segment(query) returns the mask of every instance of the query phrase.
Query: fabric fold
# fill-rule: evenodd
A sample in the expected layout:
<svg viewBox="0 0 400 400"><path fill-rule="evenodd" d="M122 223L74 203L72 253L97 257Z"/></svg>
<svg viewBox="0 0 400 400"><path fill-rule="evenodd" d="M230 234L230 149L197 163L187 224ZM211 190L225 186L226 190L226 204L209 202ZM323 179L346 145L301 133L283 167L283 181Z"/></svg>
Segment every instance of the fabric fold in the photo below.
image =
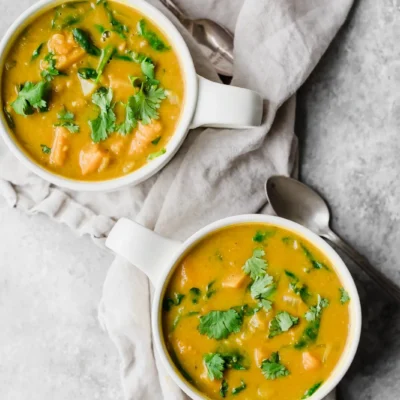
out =
<svg viewBox="0 0 400 400"><path fill-rule="evenodd" d="M0 193L11 207L17 207L28 213L44 213L57 222L64 223L80 235L89 234L99 245L103 245L105 238L117 219L121 217L130 217L163 235L176 239L183 240L206 224L230 215L271 211L266 205L264 183L273 174L296 175L298 159L297 139L294 133L295 93L309 75L343 23L352 4L352 0L304 0L300 2L291 0L236 0L232 1L208 0L180 0L180 5L191 17L204 17L223 22L235 33L235 64L232 84L259 91L265 99L263 123L260 127L247 130L214 129L208 128L191 131L182 147L172 161L158 174L142 184L112 193L79 193L60 189L43 181L25 168L0 143ZM126 400L185 399L184 395L165 372L153 350L151 337L150 316L151 287L145 275L121 258L116 258L110 269L105 282L99 312L100 323L116 346L121 358L121 378ZM187 43L194 60L197 72L208 79L219 81L217 74L198 46L173 15L166 10L158 0L150 0L152 4L161 9L179 29ZM36 0L24 0L14 6L21 11Z"/></svg>

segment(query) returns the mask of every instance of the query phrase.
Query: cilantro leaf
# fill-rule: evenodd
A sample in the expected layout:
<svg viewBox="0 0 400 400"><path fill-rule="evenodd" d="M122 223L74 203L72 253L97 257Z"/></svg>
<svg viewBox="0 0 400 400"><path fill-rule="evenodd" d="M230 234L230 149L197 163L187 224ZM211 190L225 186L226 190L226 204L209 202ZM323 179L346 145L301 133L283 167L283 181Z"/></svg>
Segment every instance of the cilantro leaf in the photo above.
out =
<svg viewBox="0 0 400 400"><path fill-rule="evenodd" d="M171 48L165 44L158 36L154 31L148 30L146 21L142 18L138 23L137 27L138 33L141 36L147 40L149 44L154 50L159 51L163 51L168 50Z"/></svg>
<svg viewBox="0 0 400 400"><path fill-rule="evenodd" d="M74 123L74 114L71 112L67 111L66 107L64 109L60 111L57 115L57 117L61 122L54 124L54 126L60 126L64 127L70 131L72 133L77 133L80 131L80 127Z"/></svg>
<svg viewBox="0 0 400 400"><path fill-rule="evenodd" d="M261 243L265 241L267 239L275 235L276 231L274 230L268 230L260 231L261 230L257 231L253 238L253 241L256 242Z"/></svg>
<svg viewBox="0 0 400 400"><path fill-rule="evenodd" d="M350 301L350 297L346 290L343 288L339 288L340 294L340 300L341 304L344 304Z"/></svg>
<svg viewBox="0 0 400 400"><path fill-rule="evenodd" d="M327 307L329 305L329 301L326 299L322 298L318 294L318 301L316 306L311 306L309 310L305 315L305 317L307 321L313 321L320 318L321 317L322 309Z"/></svg>
<svg viewBox="0 0 400 400"><path fill-rule="evenodd" d="M18 94L17 99L10 104L16 113L25 116L29 115L33 113L35 109L39 111L46 111L47 107L47 99L50 87L48 82L41 81L35 84L31 82L27 82L23 85Z"/></svg>
<svg viewBox="0 0 400 400"><path fill-rule="evenodd" d="M128 99L128 100L127 104L123 106L125 106L125 118L124 122L119 125L118 124L117 131L123 135L127 135L128 134L136 127L137 123L137 121L135 111L135 105L133 96Z"/></svg>
<svg viewBox="0 0 400 400"><path fill-rule="evenodd" d="M78 75L82 78L87 80L90 79L94 80L96 79L98 75L96 70L92 68L86 67L84 68L79 68L78 71Z"/></svg>
<svg viewBox="0 0 400 400"><path fill-rule="evenodd" d="M157 145L161 139L161 136L159 136L155 139L151 141L153 142L150 142L154 145Z"/></svg>
<svg viewBox="0 0 400 400"><path fill-rule="evenodd" d="M323 382L324 381L321 381L315 384L305 392L301 399L303 400L308 398L312 396L321 386Z"/></svg>
<svg viewBox="0 0 400 400"><path fill-rule="evenodd" d="M79 28L74 28L72 31L73 37L76 43L84 50L90 55L99 56L101 55L101 50L96 46L95 46L88 33L83 30Z"/></svg>
<svg viewBox="0 0 400 400"><path fill-rule="evenodd" d="M273 277L269 275L264 275L263 277L259 277L255 280L251 286L251 295L253 299L266 299L271 295L273 294L276 288L275 284L273 284Z"/></svg>
<svg viewBox="0 0 400 400"><path fill-rule="evenodd" d="M225 368L225 361L221 355L217 353L208 353L210 354L206 354L203 358L208 372L208 376L211 380L218 379L218 380L223 378L223 372Z"/></svg>
<svg viewBox="0 0 400 400"><path fill-rule="evenodd" d="M51 81L54 77L62 75L66 75L65 74L59 71L56 67L56 61L54 57L54 53L50 52L44 58L44 60L47 64L47 68L42 71L41 74L42 78L46 80L47 81Z"/></svg>
<svg viewBox="0 0 400 400"><path fill-rule="evenodd" d="M101 49L101 53L100 60L98 66L96 70L97 76L95 79L95 82L98 83L101 77L108 62L110 61L114 54L116 50L116 48L111 45L107 45L104 49Z"/></svg>
<svg viewBox="0 0 400 400"><path fill-rule="evenodd" d="M160 156L165 154L166 153L166 149L164 148L163 147L160 151L152 153L148 155L147 160L151 161L152 160Z"/></svg>
<svg viewBox="0 0 400 400"><path fill-rule="evenodd" d="M100 108L100 113L96 119L88 121L91 129L91 137L93 142L97 143L103 140L107 139L109 134L115 131L115 124L116 118L115 114L113 110L114 105L112 103L113 93L111 88L100 87L92 96L92 102Z"/></svg>
<svg viewBox="0 0 400 400"><path fill-rule="evenodd" d="M287 270L285 270L285 274L288 278L290 283L289 284L290 288L292 289L295 294L299 295L304 303L308 304L311 298L312 298L312 294L309 291L306 285L300 282L300 279L293 273Z"/></svg>
<svg viewBox="0 0 400 400"><path fill-rule="evenodd" d="M36 60L34 59L38 58L45 43L44 42L40 44L39 45L33 52L31 57L31 61Z"/></svg>
<svg viewBox="0 0 400 400"><path fill-rule="evenodd" d="M177 306L180 305L185 295L178 293L174 293L174 297L172 298L164 298L163 305L163 309L166 311L170 311L173 306Z"/></svg>
<svg viewBox="0 0 400 400"><path fill-rule="evenodd" d="M205 315L200 318L200 324L198 327L199 332L204 335L206 335L210 338L219 340L227 338L231 333L236 333L240 331L243 322L242 318L238 312L232 309L224 311L212 311Z"/></svg>
<svg viewBox="0 0 400 400"><path fill-rule="evenodd" d="M161 101L166 98L165 91L161 88L156 87L158 86L152 86L146 90L143 84L141 89L138 93L133 96L135 100L138 119L142 121L145 124L149 124L152 119L158 119L159 117L158 110L160 106Z"/></svg>
<svg viewBox="0 0 400 400"><path fill-rule="evenodd" d="M65 121L63 122L62 122L54 124L54 126L60 126L64 127L70 131L72 133L77 133L80 131L80 127L73 122L69 121Z"/></svg>
<svg viewBox="0 0 400 400"><path fill-rule="evenodd" d="M263 249L255 249L251 258L248 259L245 264L242 268L244 272L248 275L254 280L261 276L265 275L267 266L267 265L266 261L261 257L265 256L265 253Z"/></svg>
<svg viewBox="0 0 400 400"><path fill-rule="evenodd" d="M262 361L261 368L263 374L266 379L273 380L280 377L284 377L290 374L286 367L280 363L279 352L275 352L271 354L270 358Z"/></svg>
<svg viewBox="0 0 400 400"><path fill-rule="evenodd" d="M225 398L227 394L228 390L228 384L225 379L221 383L220 392L219 390L221 397Z"/></svg>
<svg viewBox="0 0 400 400"><path fill-rule="evenodd" d="M104 1L103 5L107 14L109 21L113 28L112 31L116 32L121 38L126 39L126 33L129 32L129 28L125 25L115 18L113 11L111 10L107 1Z"/></svg>
<svg viewBox="0 0 400 400"><path fill-rule="evenodd" d="M159 81L155 79L155 66L153 62L150 58L145 58L141 63L141 69L146 78L147 83L150 85L158 85Z"/></svg>
<svg viewBox="0 0 400 400"><path fill-rule="evenodd" d="M321 319L322 313L323 308L327 307L329 303L327 299L322 299L318 294L318 301L316 306L312 306L309 310L305 315L305 317L308 323L303 332L300 338L294 346L297 349L301 349L316 341L319 333Z"/></svg>
<svg viewBox="0 0 400 400"><path fill-rule="evenodd" d="M306 257L309 261L314 269L320 269L325 268L323 269L329 270L328 266L325 264L317 260L313 254L311 252L305 245L301 243L300 245Z"/></svg>
<svg viewBox="0 0 400 400"><path fill-rule="evenodd" d="M201 296L201 291L200 289L196 287L192 287L189 291L189 292L191 296L191 300L193 304L197 304Z"/></svg>
<svg viewBox="0 0 400 400"><path fill-rule="evenodd" d="M43 153L46 154L50 154L51 152L51 148L44 144L42 144L40 145Z"/></svg>
<svg viewBox="0 0 400 400"><path fill-rule="evenodd" d="M225 364L226 368L238 370L245 370L249 368L243 365L244 358L245 357L238 352L239 351L233 351L235 352L223 353L221 355L224 360L225 360Z"/></svg>
<svg viewBox="0 0 400 400"><path fill-rule="evenodd" d="M269 327L269 333L268 338L272 338L283 333L288 331L293 326L298 324L300 318L290 315L287 311L282 311L277 313L275 317L271 321Z"/></svg>
<svg viewBox="0 0 400 400"><path fill-rule="evenodd" d="M247 388L247 387L246 383L242 380L241 381L241 385L238 387L232 389L232 394L235 395L239 394L241 392Z"/></svg>
<svg viewBox="0 0 400 400"><path fill-rule="evenodd" d="M68 120L70 121L74 120L74 116L75 117L73 113L69 111L65 108L64 108L57 114L57 118L61 120L68 121Z"/></svg>
<svg viewBox="0 0 400 400"><path fill-rule="evenodd" d="M205 297L208 299L212 297L216 292L216 289L213 289L214 283L215 285L215 280L214 280L210 282L209 282L206 287L206 292Z"/></svg>

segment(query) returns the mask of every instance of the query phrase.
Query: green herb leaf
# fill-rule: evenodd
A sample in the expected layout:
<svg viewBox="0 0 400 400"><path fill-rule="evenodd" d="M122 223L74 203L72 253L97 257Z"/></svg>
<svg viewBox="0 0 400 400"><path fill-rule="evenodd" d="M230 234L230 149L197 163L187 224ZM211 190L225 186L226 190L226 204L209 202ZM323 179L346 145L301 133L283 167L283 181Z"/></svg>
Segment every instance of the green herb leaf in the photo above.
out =
<svg viewBox="0 0 400 400"><path fill-rule="evenodd" d="M108 30L103 26L99 24L95 24L94 26L99 33L102 34Z"/></svg>
<svg viewBox="0 0 400 400"><path fill-rule="evenodd" d="M220 393L221 397L225 398L228 392L228 384L225 379L221 382Z"/></svg>
<svg viewBox="0 0 400 400"><path fill-rule="evenodd" d="M276 289L276 285L273 282L273 277L269 275L264 275L263 277L259 277L255 280L251 286L251 295L253 299L266 299L274 293Z"/></svg>
<svg viewBox="0 0 400 400"><path fill-rule="evenodd" d="M35 60L39 56L44 45L44 43L41 43L33 52L31 57L31 61Z"/></svg>
<svg viewBox="0 0 400 400"><path fill-rule="evenodd" d="M54 53L50 52L44 58L44 59L47 63L47 68L42 71L41 74L42 78L46 80L46 81L50 81L55 78L54 77L62 75L66 75L65 74L59 71L56 67L56 61L54 57Z"/></svg>
<svg viewBox="0 0 400 400"><path fill-rule="evenodd" d="M196 311L191 311L186 314L182 315L181 314L176 317L173 323L171 328L171 332L173 332L177 327L179 323L180 322L184 319L200 314ZM180 300L181 301L183 298L180 299Z"/></svg>
<svg viewBox="0 0 400 400"><path fill-rule="evenodd" d="M89 121L89 123L91 130L91 137L93 142L97 143L103 140L107 139L108 135L115 131L115 124L116 118L115 114L113 110L114 105L112 103L113 94L111 88L107 88L101 87L92 95L92 102L100 108L100 112L97 118Z"/></svg>
<svg viewBox="0 0 400 400"><path fill-rule="evenodd" d="M261 368L263 374L265 378L270 380L274 380L280 377L284 377L289 375L289 372L285 366L280 363L279 352L275 352L271 354L270 358L262 361Z"/></svg>
<svg viewBox="0 0 400 400"><path fill-rule="evenodd" d="M210 354L206 354L203 358L207 369L208 375L209 378L213 381L214 379L218 379L218 380L223 378L223 372L225 368L225 361L221 356L220 354L216 353L208 353Z"/></svg>
<svg viewBox="0 0 400 400"><path fill-rule="evenodd" d="M80 127L74 123L69 121L64 121L66 122L62 122L54 124L54 126L60 126L64 127L70 131L72 133L77 133L80 131Z"/></svg>
<svg viewBox="0 0 400 400"><path fill-rule="evenodd" d="M127 50L125 54L130 57L130 59L136 63L142 63L145 59L152 62L152 60L147 56L141 53L138 53L131 50Z"/></svg>
<svg viewBox="0 0 400 400"><path fill-rule="evenodd" d="M158 36L155 32L152 31L147 29L147 24L145 20L141 19L138 24L137 28L138 32L138 34L146 39L151 47L155 50L158 51L163 51L168 50L171 48L165 44Z"/></svg>
<svg viewBox="0 0 400 400"><path fill-rule="evenodd" d="M324 381L321 381L315 384L309 389L308 389L302 397L301 399L303 400L308 398L312 396L321 386L323 382Z"/></svg>
<svg viewBox="0 0 400 400"><path fill-rule="evenodd" d="M195 287L194 287L190 289L189 292L191 296L191 300L193 304L198 304L198 302L201 296L201 290L199 288Z"/></svg>
<svg viewBox="0 0 400 400"><path fill-rule="evenodd" d="M264 242L267 239L275 235L276 231L274 230L270 230L260 231L261 230L257 231L253 238L253 241L256 242L260 243Z"/></svg>
<svg viewBox="0 0 400 400"><path fill-rule="evenodd" d="M117 127L117 131L123 135L127 135L128 134L137 126L137 122L135 108L135 101L133 96L131 96L125 106L125 121Z"/></svg>
<svg viewBox="0 0 400 400"><path fill-rule="evenodd" d="M305 255L310 262L313 268L316 269L320 269L325 268L323 269L329 270L328 266L325 264L317 260L311 252L305 245L301 243L300 245Z"/></svg>
<svg viewBox="0 0 400 400"><path fill-rule="evenodd" d="M149 124L152 119L158 119L159 117L158 110L160 106L161 101L166 98L165 92L162 88L158 88L155 86L150 87L150 88L145 90L142 84L142 89L138 93L133 96L135 100L138 119L142 121L145 124Z"/></svg>
<svg viewBox="0 0 400 400"><path fill-rule="evenodd" d="M272 338L283 333L288 331L293 326L298 324L300 318L290 315L287 311L282 311L277 313L275 317L271 321L269 327L269 333L268 338Z"/></svg>
<svg viewBox="0 0 400 400"><path fill-rule="evenodd" d="M313 296L312 295L308 290L307 286L305 284L301 283L299 278L293 273L287 270L285 270L285 275L288 277L290 284L289 284L294 293L300 296L304 303L308 304Z"/></svg>
<svg viewBox="0 0 400 400"><path fill-rule="evenodd" d="M242 318L238 312L232 309L224 311L212 311L204 316L200 317L200 324L198 328L199 332L204 335L207 335L209 338L218 340L227 338L231 333L236 333L240 331L243 322Z"/></svg>
<svg viewBox="0 0 400 400"><path fill-rule="evenodd" d="M29 115L33 113L35 109L42 112L47 110L47 98L49 93L50 87L48 82L41 81L35 84L31 82L26 82L21 88L15 101L10 104L16 113L25 116Z"/></svg>
<svg viewBox="0 0 400 400"><path fill-rule="evenodd" d="M299 340L294 346L297 349L302 349L310 344L315 342L318 336L319 332L322 313L323 308L327 307L329 303L327 299L322 299L318 294L318 301L316 306L310 307L309 311L304 315L308 323L303 332Z"/></svg>
<svg viewBox="0 0 400 400"><path fill-rule="evenodd" d="M170 311L173 306L177 306L180 305L185 296L185 295L178 293L174 293L174 297L172 298L165 298L163 302L163 309L166 311Z"/></svg>
<svg viewBox="0 0 400 400"><path fill-rule="evenodd" d="M49 154L51 153L51 148L44 144L42 144L40 145L43 153L48 155Z"/></svg>
<svg viewBox="0 0 400 400"><path fill-rule="evenodd" d="M339 288L340 294L340 300L341 304L344 304L350 301L350 297L346 290L343 288Z"/></svg>
<svg viewBox="0 0 400 400"><path fill-rule="evenodd" d="M116 50L112 45L108 45L103 49L101 50L101 54L99 64L96 71L97 72L97 76L95 80L96 83L98 83L101 77L108 62L110 61L114 54Z"/></svg>
<svg viewBox="0 0 400 400"><path fill-rule="evenodd" d="M224 353L220 354L225 361L225 367L230 369L241 370L246 370L249 368L244 365L243 366L244 356L239 353L238 351L233 351L235 352Z"/></svg>
<svg viewBox="0 0 400 400"><path fill-rule="evenodd" d="M215 283L215 280L214 280L210 282L209 282L206 287L206 292L205 297L208 299L212 297L216 292L216 288L215 290L213 287Z"/></svg>
<svg viewBox="0 0 400 400"><path fill-rule="evenodd" d="M96 70L92 68L79 68L78 70L78 74L81 78L85 79L89 79L96 80L98 75Z"/></svg>
<svg viewBox="0 0 400 400"><path fill-rule="evenodd" d="M152 153L148 155L147 160L151 161L152 160L165 154L166 153L166 149L164 148L160 150L160 151Z"/></svg>
<svg viewBox="0 0 400 400"><path fill-rule="evenodd" d="M159 136L151 142L153 145L157 145L161 139L161 136Z"/></svg>
<svg viewBox="0 0 400 400"><path fill-rule="evenodd" d="M247 260L245 264L242 268L244 272L248 275L254 280L265 275L267 266L266 261L261 257L265 257L265 253L263 249L255 249L253 252L253 256Z"/></svg>
<svg viewBox="0 0 400 400"><path fill-rule="evenodd" d="M309 321L313 321L320 318L321 317L322 309L327 307L329 305L329 301L326 299L322 298L318 294L318 298L317 305L315 306L311 306L309 310L305 315L306 320Z"/></svg>
<svg viewBox="0 0 400 400"><path fill-rule="evenodd" d="M71 121L74 120L74 114L66 109L67 108L63 108L57 115L57 118L61 120L67 121Z"/></svg>
<svg viewBox="0 0 400 400"><path fill-rule="evenodd" d="M242 380L241 381L241 385L238 387L232 389L232 394L235 395L239 394L241 392L247 388L247 387L246 383Z"/></svg>
<svg viewBox="0 0 400 400"><path fill-rule="evenodd" d="M155 79L155 66L151 59L147 58L145 58L141 63L141 69L146 78L147 83L150 85L158 85L159 81Z"/></svg>
<svg viewBox="0 0 400 400"><path fill-rule="evenodd" d="M109 19L109 21L113 28L112 30L118 34L118 35L124 39L126 39L126 33L129 32L129 28L125 25L115 18L114 13L111 9L107 1L106 0L103 4Z"/></svg>
<svg viewBox="0 0 400 400"><path fill-rule="evenodd" d="M74 28L72 31L73 36L76 43L90 55L99 56L101 55L101 50L96 46L95 46L90 37L88 33L83 30L79 28Z"/></svg>

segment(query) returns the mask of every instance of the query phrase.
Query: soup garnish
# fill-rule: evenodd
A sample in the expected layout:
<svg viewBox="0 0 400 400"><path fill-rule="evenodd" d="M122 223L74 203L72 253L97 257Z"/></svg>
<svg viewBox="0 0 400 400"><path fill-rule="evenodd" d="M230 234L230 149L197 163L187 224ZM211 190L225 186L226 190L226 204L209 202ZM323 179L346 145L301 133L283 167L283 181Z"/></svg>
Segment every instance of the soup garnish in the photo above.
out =
<svg viewBox="0 0 400 400"><path fill-rule="evenodd" d="M346 344L349 327L349 297L329 260L313 245L297 235L275 226L259 224L244 224L225 228L203 239L183 257L172 274L165 293L162 320L165 343L172 360L184 378L206 396L212 399L226 398L295 400L308 398L318 390L330 375L338 362Z"/></svg>
<svg viewBox="0 0 400 400"><path fill-rule="evenodd" d="M2 95L5 116L17 142L37 163L54 172L69 178L81 180L105 180L122 176L139 168L166 153L166 146L173 134L179 118L184 94L183 78L177 55L162 32L135 9L114 1L78 2L67 2L38 16L15 41L8 54L3 72Z"/></svg>

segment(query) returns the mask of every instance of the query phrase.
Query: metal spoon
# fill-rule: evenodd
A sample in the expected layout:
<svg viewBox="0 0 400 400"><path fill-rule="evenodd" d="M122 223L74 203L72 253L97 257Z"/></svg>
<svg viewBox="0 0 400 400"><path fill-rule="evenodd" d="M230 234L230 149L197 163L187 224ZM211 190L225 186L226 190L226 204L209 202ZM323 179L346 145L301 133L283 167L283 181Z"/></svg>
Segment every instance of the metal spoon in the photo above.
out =
<svg viewBox="0 0 400 400"><path fill-rule="evenodd" d="M321 196L312 189L296 180L283 176L273 176L267 180L266 186L267 196L272 207L278 216L294 221L306 227L318 235L326 239L336 246L345 253L372 279L378 284L395 299L400 302L400 289L384 275L373 267L366 259L330 229L329 225L330 217L330 213L327 205Z"/></svg>
<svg viewBox="0 0 400 400"><path fill-rule="evenodd" d="M184 14L171 0L161 0L162 3L173 13L199 44L216 69L219 74L227 76L232 76L233 72L233 36L226 28L211 20L207 19L191 19Z"/></svg>

